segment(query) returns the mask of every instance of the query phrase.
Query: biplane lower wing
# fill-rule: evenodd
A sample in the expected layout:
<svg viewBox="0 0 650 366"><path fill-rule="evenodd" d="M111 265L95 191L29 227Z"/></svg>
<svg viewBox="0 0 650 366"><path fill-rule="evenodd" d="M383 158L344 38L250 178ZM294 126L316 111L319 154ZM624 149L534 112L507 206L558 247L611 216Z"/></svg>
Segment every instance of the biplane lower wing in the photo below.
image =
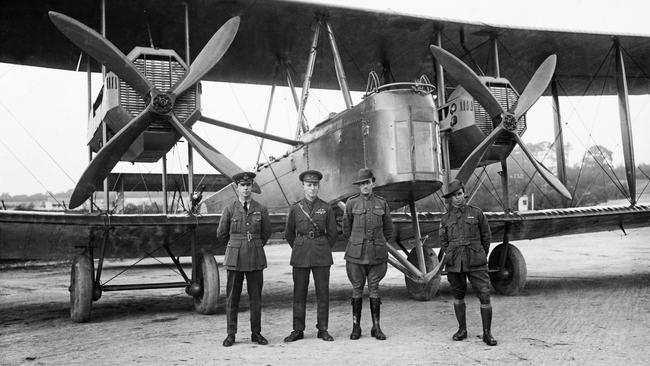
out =
<svg viewBox="0 0 650 366"><path fill-rule="evenodd" d="M196 228L197 242L215 253L222 253L225 249L216 245L216 230L220 216L215 214L197 216L179 215L89 215L11 211L0 211L0 260L62 260L70 258L89 243L100 243L107 228L110 232L106 256L114 258L129 258L145 256L165 256L164 244L170 244L178 255L190 255L190 233L192 228ZM510 214L496 213L486 213L491 225L493 243L502 241L504 229L508 224L510 240L536 239L546 237L641 227L650 225L650 206L646 205L633 206L576 208L534 211ZM439 247L437 234L441 213L422 213L420 217L421 232L427 237L425 244L430 247ZM396 238L406 246L411 247L407 241L413 238L411 218L405 214L393 214L396 227ZM274 236L281 238L286 218L285 214L271 214ZM345 249L340 241L336 249Z"/></svg>
<svg viewBox="0 0 650 366"><path fill-rule="evenodd" d="M502 212L486 212L492 233L492 242L502 242L504 231L508 225L509 240L523 240L565 235L617 230L626 230L632 228L650 226L650 205L637 205L635 206L599 206L575 208L540 210L506 214ZM441 213L423 213L419 215L422 235L428 235L426 245L432 247L439 247L438 234L437 235ZM411 227L411 220L409 215L397 214L392 216L398 227L397 238L401 240L407 240L413 237Z"/></svg>

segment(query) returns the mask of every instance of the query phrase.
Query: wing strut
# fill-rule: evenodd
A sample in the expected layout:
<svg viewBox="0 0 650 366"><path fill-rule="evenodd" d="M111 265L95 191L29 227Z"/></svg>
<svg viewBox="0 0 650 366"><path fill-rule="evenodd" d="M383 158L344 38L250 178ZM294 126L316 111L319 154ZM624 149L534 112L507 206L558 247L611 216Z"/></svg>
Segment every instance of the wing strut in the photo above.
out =
<svg viewBox="0 0 650 366"><path fill-rule="evenodd" d="M619 111L623 150L626 176L629 192L629 200L632 205L636 205L636 186L635 167L631 120L629 109L628 86L627 86L625 66L619 40L614 38L614 43L616 55L616 75Z"/></svg>
<svg viewBox="0 0 650 366"><path fill-rule="evenodd" d="M566 166L564 148L564 144L561 113L560 110L559 97L557 85L557 81L554 76L551 81L551 89L553 108L555 143L556 161L558 178L565 187L567 182L566 175ZM569 202L566 200L562 200L562 206L567 207Z"/></svg>

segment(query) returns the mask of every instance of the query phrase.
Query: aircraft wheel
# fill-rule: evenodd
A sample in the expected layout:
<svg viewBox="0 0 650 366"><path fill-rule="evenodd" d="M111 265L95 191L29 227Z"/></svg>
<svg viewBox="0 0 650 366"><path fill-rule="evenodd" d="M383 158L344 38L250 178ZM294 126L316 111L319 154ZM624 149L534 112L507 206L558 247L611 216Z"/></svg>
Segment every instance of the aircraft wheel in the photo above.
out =
<svg viewBox="0 0 650 366"><path fill-rule="evenodd" d="M201 314L212 314L216 313L220 289L219 275L217 263L213 256L207 253L203 253L198 259L199 267L197 271L197 282L202 286L202 293L194 297L194 306L196 311Z"/></svg>
<svg viewBox="0 0 650 366"><path fill-rule="evenodd" d="M527 277L527 269L525 260L519 249L509 243L507 256L505 264L505 271L501 272L490 272L490 277L492 285L499 294L510 296L518 294L525 285ZM500 257L506 246L505 244L499 244L490 253L488 265L490 270L499 269Z"/></svg>
<svg viewBox="0 0 650 366"><path fill-rule="evenodd" d="M69 289L70 295L70 317L75 322L86 322L90 320L90 316L92 304L92 299L93 279L91 262L88 255L86 253L77 255L74 259L71 270L71 280Z"/></svg>
<svg viewBox="0 0 650 366"><path fill-rule="evenodd" d="M429 301L436 295L439 289L441 280L440 275L437 275L426 283L417 282L405 276L405 281L407 289L412 298L422 301ZM424 247L423 250L425 262L425 265L427 272L432 270L439 263L437 257L432 249L428 247ZM417 256L416 248L413 248L407 257L408 261L419 268Z"/></svg>

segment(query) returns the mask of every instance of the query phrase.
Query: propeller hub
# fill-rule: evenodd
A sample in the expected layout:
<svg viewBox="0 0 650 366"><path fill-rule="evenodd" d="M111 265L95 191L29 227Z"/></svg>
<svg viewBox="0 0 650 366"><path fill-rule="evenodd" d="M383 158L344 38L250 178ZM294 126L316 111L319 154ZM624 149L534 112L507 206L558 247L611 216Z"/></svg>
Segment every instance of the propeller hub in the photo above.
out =
<svg viewBox="0 0 650 366"><path fill-rule="evenodd" d="M161 93L156 95L153 99L152 107L154 112L160 114L167 114L172 111L174 104L174 98L169 94L165 93Z"/></svg>
<svg viewBox="0 0 650 366"><path fill-rule="evenodd" d="M514 132L517 128L517 120L513 114L507 113L506 113L502 121L503 127L507 130L511 132Z"/></svg>

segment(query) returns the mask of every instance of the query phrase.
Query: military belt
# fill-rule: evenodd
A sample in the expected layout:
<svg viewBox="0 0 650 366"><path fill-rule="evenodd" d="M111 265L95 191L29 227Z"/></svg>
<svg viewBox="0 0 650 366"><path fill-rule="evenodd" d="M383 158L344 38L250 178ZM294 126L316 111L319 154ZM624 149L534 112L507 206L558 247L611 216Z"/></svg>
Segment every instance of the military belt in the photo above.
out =
<svg viewBox="0 0 650 366"><path fill-rule="evenodd" d="M302 233L298 232L297 235L298 236L308 237L312 239L320 237L325 235L326 234L324 231L318 230L315 230L304 233Z"/></svg>
<svg viewBox="0 0 650 366"><path fill-rule="evenodd" d="M459 246L467 246L471 245L471 241L465 240L466 241L457 240L453 240L449 242L450 245Z"/></svg>
<svg viewBox="0 0 650 366"><path fill-rule="evenodd" d="M245 233L231 233L230 235L230 239L247 239L249 242L254 239L261 239L261 236L258 234L253 234L249 232Z"/></svg>

